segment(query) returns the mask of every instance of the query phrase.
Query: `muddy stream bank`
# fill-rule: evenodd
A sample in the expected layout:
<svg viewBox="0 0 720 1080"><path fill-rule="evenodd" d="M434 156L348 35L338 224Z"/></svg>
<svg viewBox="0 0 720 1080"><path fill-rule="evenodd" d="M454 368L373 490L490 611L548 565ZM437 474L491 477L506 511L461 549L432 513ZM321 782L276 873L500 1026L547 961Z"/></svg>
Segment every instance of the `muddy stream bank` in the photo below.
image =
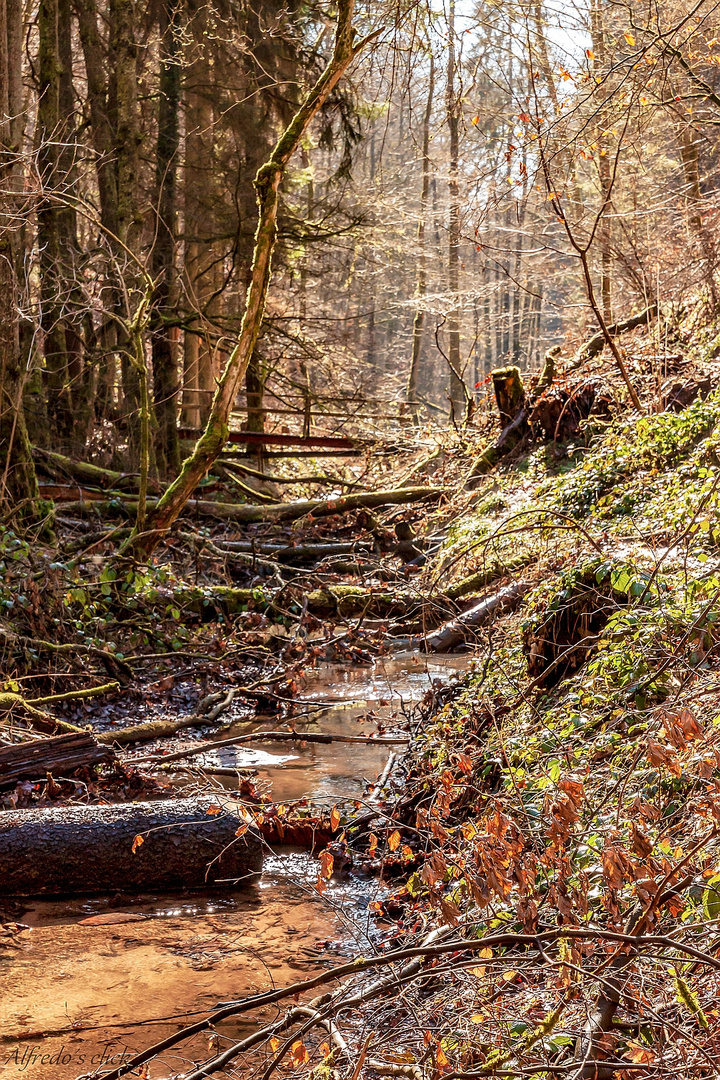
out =
<svg viewBox="0 0 720 1080"><path fill-rule="evenodd" d="M373 949L377 931L368 905L384 891L381 881L353 875L331 882L323 897L316 892L317 862L304 852L283 849L268 856L261 877L241 890L165 895L86 897L27 902L28 909L18 918L31 929L0 941L3 991L0 1000L0 1079L66 1080L112 1067L211 1009L218 1002L307 977L353 953ZM372 668L326 664L308 673L299 700L313 731L356 735L374 732L378 718L391 731L402 729L408 711L436 680L444 683L467 666L467 657L410 655L377 662ZM337 743L294 746L270 743L219 749L204 757L212 782L230 791L238 785L234 769L256 769L268 797L284 803L303 798L326 805L360 797L385 769L388 746ZM274 1014L268 1009L219 1024L219 1037L205 1032L150 1064L147 1078L161 1080L180 1074L193 1063L251 1029L258 1019L270 1020ZM235 1071L218 1075L242 1075L239 1061Z"/></svg>

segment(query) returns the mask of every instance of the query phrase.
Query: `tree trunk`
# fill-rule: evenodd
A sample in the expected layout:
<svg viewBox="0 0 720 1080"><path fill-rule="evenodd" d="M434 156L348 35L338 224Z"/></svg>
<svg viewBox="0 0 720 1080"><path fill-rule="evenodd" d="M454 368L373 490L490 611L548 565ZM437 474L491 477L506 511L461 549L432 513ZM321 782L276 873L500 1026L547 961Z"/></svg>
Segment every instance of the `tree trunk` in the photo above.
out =
<svg viewBox="0 0 720 1080"><path fill-rule="evenodd" d="M177 358L169 322L173 309L176 212L177 163L179 144L179 111L181 70L179 62L180 44L178 35L180 10L178 0L170 0L161 7L163 56L160 75L155 204L157 217L155 242L152 255L152 275L155 282L155 302L151 325L154 405L157 424L156 443L156 461L161 477L168 477L177 473L180 467L180 452L177 419L179 388Z"/></svg>
<svg viewBox="0 0 720 1080"><path fill-rule="evenodd" d="M448 359L450 370L449 396L451 407L451 418L456 422L463 419L466 400L466 393L461 370L459 298L460 256L460 203L458 178L459 156L459 120L460 104L455 91L455 0L450 0L448 24L448 51L446 101L446 110L449 135L449 206L448 285L451 307L447 322L448 328Z"/></svg>
<svg viewBox="0 0 720 1080"><path fill-rule="evenodd" d="M427 290L427 260L425 248L425 223L430 183L430 159L429 155L430 127L435 86L434 56L431 51L427 102L423 122L422 147L422 180L420 210L416 237L418 262L417 295L420 302L415 314L413 325L412 350L410 370L407 388L407 399L414 425L419 423L418 385L425 314L421 305Z"/></svg>
<svg viewBox="0 0 720 1080"><path fill-rule="evenodd" d="M235 886L262 869L262 843L255 830L236 835L248 827L236 804L222 797L204 797L192 799L113 805L81 805L5 812L0 821L0 894L21 896L106 893L172 890L221 884Z"/></svg>
<svg viewBox="0 0 720 1080"><path fill-rule="evenodd" d="M38 491L23 408L23 392L26 374L21 358L18 321L17 268L19 258L15 217L20 208L23 180L19 155L21 146L23 118L21 69L22 57L22 8L19 0L0 0L0 502L11 505L25 501L36 502Z"/></svg>
<svg viewBox="0 0 720 1080"><path fill-rule="evenodd" d="M110 75L108 99L113 134L117 192L117 238L130 249L134 249L141 221L138 178L140 174L139 147L140 143L137 68L137 26L134 0L109 0L109 59ZM133 345L128 342L121 355L121 375L123 394L122 412L127 435L129 465L138 468L141 454L141 417L142 377L128 354ZM131 286L136 269L130 266L123 273L126 287ZM118 260L125 266L127 257L118 253ZM126 311L127 319L132 312Z"/></svg>
<svg viewBox="0 0 720 1080"><path fill-rule="evenodd" d="M600 220L598 230L598 241L600 249L601 268L600 283L600 301L604 321L608 324L612 323L612 264L610 246L610 230L607 216L610 208L612 182L606 135L605 137L602 121L596 128L597 159L601 199ZM601 82L605 65L605 35L603 19L599 0L593 0L591 8L591 33L594 55L593 68L598 84L596 92L600 99L601 105L605 97Z"/></svg>
<svg viewBox="0 0 720 1080"><path fill-rule="evenodd" d="M255 180L259 212L251 274L239 339L229 358L217 388L206 428L190 457L186 460L179 476L148 516L144 535L131 538L128 546L137 554L148 555L179 515L199 482L219 455L227 439L231 409L259 335L270 278L272 256L276 240L279 190L287 165L311 122L339 81L364 42L353 46L354 30L352 26L353 0L341 0L332 59L281 136L268 162L260 168Z"/></svg>
<svg viewBox="0 0 720 1080"><path fill-rule="evenodd" d="M36 137L39 176L43 194L47 192L52 197L41 200L38 210L38 245L40 253L40 276L41 322L47 386L48 419L54 445L66 446L72 427L72 412L69 381L70 377L65 314L68 281L64 271L69 238L67 224L68 208L58 204L54 196L61 196L70 178L66 174L63 147L67 140L66 122L68 118L62 113L60 86L62 66L60 55L60 35L70 35L70 24L60 26L59 0L41 0L38 15L38 117Z"/></svg>

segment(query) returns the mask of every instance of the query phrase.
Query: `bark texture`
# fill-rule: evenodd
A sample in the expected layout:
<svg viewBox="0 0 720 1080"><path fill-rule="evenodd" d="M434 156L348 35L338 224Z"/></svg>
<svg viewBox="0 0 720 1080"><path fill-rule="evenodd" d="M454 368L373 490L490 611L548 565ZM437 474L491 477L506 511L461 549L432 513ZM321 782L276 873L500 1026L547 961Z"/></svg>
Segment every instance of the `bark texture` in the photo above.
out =
<svg viewBox="0 0 720 1080"><path fill-rule="evenodd" d="M250 830L235 836L246 824L234 802L205 797L178 801L97 806L72 806L6 812L0 821L0 894L23 896L171 890L210 885L236 885L262 868L262 848L259 834Z"/></svg>
<svg viewBox="0 0 720 1080"><path fill-rule="evenodd" d="M92 735L78 733L36 740L0 748L0 786L10 785L22 779L37 780L44 779L48 772L56 778L79 768L92 766L114 758L114 752L107 747L101 747Z"/></svg>

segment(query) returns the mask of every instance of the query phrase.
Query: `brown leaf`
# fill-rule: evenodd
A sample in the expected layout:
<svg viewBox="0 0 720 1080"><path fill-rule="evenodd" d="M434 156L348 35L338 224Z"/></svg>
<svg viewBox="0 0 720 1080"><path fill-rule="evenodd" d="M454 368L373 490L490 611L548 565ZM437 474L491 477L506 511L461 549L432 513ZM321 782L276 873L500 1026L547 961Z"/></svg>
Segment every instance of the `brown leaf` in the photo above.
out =
<svg viewBox="0 0 720 1080"><path fill-rule="evenodd" d="M291 1062L296 1066L304 1065L309 1059L309 1053L302 1040L297 1040L292 1044L289 1055Z"/></svg>
<svg viewBox="0 0 720 1080"><path fill-rule="evenodd" d="M647 756L650 763L656 767L665 769L676 777L680 777L681 773L681 767L674 750L653 741L649 741L648 745Z"/></svg>
<svg viewBox="0 0 720 1080"><path fill-rule="evenodd" d="M461 753L458 758L458 766L462 773L466 775L471 775L473 771L473 761L471 756L465 753Z"/></svg>
<svg viewBox="0 0 720 1080"><path fill-rule="evenodd" d="M319 857L321 866L320 875L328 881L332 875L334 864L334 858L331 852L327 850L321 852Z"/></svg>
<svg viewBox="0 0 720 1080"><path fill-rule="evenodd" d="M625 860L621 852L614 848L610 842L606 840L606 845L602 853L603 875L608 884L611 888L618 889L622 888L625 883Z"/></svg>
<svg viewBox="0 0 720 1080"><path fill-rule="evenodd" d="M640 856L644 858L650 854L654 845L648 836L644 833L633 823L632 828L632 835L631 840L633 851Z"/></svg>
<svg viewBox="0 0 720 1080"><path fill-rule="evenodd" d="M461 911L457 904L453 901L445 899L441 899L440 904L443 920L447 924L452 926L457 925L462 915Z"/></svg>

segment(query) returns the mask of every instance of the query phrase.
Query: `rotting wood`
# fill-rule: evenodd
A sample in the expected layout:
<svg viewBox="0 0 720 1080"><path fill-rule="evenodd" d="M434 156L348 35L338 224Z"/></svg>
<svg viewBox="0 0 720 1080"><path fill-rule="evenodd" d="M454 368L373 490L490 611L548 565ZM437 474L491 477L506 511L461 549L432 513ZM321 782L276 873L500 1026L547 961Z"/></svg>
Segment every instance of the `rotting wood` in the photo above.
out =
<svg viewBox="0 0 720 1080"><path fill-rule="evenodd" d="M0 748L0 785L9 785L24 779L44 779L48 772L57 779L62 772L71 772L82 767L89 767L113 760L115 755L111 748L102 745L89 733L72 733L53 737L37 739Z"/></svg>
<svg viewBox="0 0 720 1080"><path fill-rule="evenodd" d="M0 894L7 896L55 895L168 890L213 885L235 885L257 874L262 868L262 842L256 830L248 827L245 814L236 802L220 796L115 805L78 805L6 812L0 819Z"/></svg>

